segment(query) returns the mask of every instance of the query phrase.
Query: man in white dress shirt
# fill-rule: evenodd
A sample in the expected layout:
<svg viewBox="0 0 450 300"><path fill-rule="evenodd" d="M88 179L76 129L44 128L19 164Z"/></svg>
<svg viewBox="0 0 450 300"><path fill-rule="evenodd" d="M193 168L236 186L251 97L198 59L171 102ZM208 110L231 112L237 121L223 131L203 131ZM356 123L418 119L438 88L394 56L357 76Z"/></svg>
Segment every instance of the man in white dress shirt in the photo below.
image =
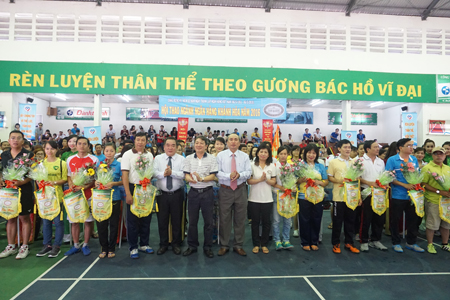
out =
<svg viewBox="0 0 450 300"><path fill-rule="evenodd" d="M160 247L157 252L158 255L162 255L168 250L169 242L169 234L168 229L170 217L172 228L172 240L171 244L173 252L177 255L181 254L182 230L183 202L184 200L184 174L182 170L185 158L176 153L177 146L175 137L168 137L164 143L164 153L157 156L154 161L155 171L154 177L157 177L156 187L161 191L161 195L157 196L157 202L159 211L157 214L160 239Z"/></svg>
<svg viewBox="0 0 450 300"><path fill-rule="evenodd" d="M225 255L229 250L229 241L231 233L232 224L234 225L234 241L233 250L241 256L245 256L246 254L242 247L243 246L247 216L247 197L246 180L250 177L252 173L250 161L247 154L238 150L240 143L238 134L233 133L228 136L227 144L229 148L219 153L217 157L218 169L219 171L217 176L219 180L220 187L219 192L219 205L220 215L219 234L221 247L218 253L219 256ZM232 223L232 213L234 209L234 222Z"/></svg>

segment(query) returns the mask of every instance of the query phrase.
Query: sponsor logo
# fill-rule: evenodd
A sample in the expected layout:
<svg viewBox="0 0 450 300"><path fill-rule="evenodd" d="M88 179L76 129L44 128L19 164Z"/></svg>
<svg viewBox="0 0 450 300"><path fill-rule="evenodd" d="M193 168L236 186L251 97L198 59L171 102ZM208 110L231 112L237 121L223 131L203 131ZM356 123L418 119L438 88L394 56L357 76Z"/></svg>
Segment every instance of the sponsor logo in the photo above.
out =
<svg viewBox="0 0 450 300"><path fill-rule="evenodd" d="M69 111L68 109L66 113L68 116L72 116L73 115L73 111L69 109Z"/></svg>
<svg viewBox="0 0 450 300"><path fill-rule="evenodd" d="M95 135L96 129L95 128L91 128L89 131L89 133L93 135L94 133Z"/></svg>
<svg viewBox="0 0 450 300"><path fill-rule="evenodd" d="M51 205L51 201L46 201L44 204L45 207L50 207Z"/></svg>
<svg viewBox="0 0 450 300"><path fill-rule="evenodd" d="M101 207L100 208L104 206L104 203L100 202L98 202L97 205L97 207Z"/></svg>
<svg viewBox="0 0 450 300"><path fill-rule="evenodd" d="M24 107L25 111L29 112L31 109L31 107L27 105L27 106Z"/></svg>
<svg viewBox="0 0 450 300"><path fill-rule="evenodd" d="M138 202L141 204L145 204L146 200L145 202L145 199L142 199Z"/></svg>
<svg viewBox="0 0 450 300"><path fill-rule="evenodd" d="M79 204L78 204L73 208L76 210L80 210L81 209L81 205Z"/></svg>
<svg viewBox="0 0 450 300"><path fill-rule="evenodd" d="M13 203L11 201L7 200L5 201L4 202L5 207L6 206L9 206Z"/></svg>
<svg viewBox="0 0 450 300"><path fill-rule="evenodd" d="M413 119L413 115L409 114L405 117L409 120L412 120Z"/></svg>
<svg viewBox="0 0 450 300"><path fill-rule="evenodd" d="M351 192L351 196L354 197L356 196L356 193L355 192Z"/></svg>
<svg viewBox="0 0 450 300"><path fill-rule="evenodd" d="M346 137L348 138L351 138L352 136L352 134L350 133L346 133Z"/></svg>
<svg viewBox="0 0 450 300"><path fill-rule="evenodd" d="M285 112L285 110L283 106L279 104L275 103L270 103L266 105L265 105L263 109L264 113L268 116L273 117L278 117L284 114Z"/></svg>

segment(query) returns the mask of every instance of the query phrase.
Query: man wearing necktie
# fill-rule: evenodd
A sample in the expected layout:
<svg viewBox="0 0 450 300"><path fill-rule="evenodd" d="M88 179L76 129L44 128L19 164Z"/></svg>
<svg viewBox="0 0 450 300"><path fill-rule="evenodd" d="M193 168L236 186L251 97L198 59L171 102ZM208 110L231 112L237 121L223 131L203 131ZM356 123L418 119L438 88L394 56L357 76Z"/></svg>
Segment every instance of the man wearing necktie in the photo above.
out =
<svg viewBox="0 0 450 300"><path fill-rule="evenodd" d="M160 239L160 247L156 254L161 255L168 251L169 241L169 237L168 226L170 217L172 228L172 241L171 243L173 252L177 255L181 254L182 230L182 223L184 192L184 175L182 168L185 158L176 153L177 146L175 137L168 137L164 143L164 154L158 155L154 160L156 183L156 187L162 192L157 198L157 202L159 211L157 214Z"/></svg>
<svg viewBox="0 0 450 300"><path fill-rule="evenodd" d="M247 197L246 180L250 177L252 173L250 161L247 154L238 150L240 144L238 135L233 133L228 136L227 144L229 149L219 153L217 157L218 169L219 170L217 176L219 180L220 187L219 192L219 235L221 247L218 253L219 257L225 254L229 251L229 241L231 233L232 224L234 224L234 235L233 250L241 256L245 256L246 254L242 247L243 246L247 216ZM232 216L234 216L234 222L232 223ZM231 213L234 209L234 215Z"/></svg>

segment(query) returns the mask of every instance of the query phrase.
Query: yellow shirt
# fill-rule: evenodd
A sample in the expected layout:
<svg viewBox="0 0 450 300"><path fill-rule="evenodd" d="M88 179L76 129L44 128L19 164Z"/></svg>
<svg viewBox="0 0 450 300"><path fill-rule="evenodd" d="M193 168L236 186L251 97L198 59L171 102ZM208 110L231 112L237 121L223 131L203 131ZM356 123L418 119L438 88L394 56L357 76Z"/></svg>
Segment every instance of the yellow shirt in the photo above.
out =
<svg viewBox="0 0 450 300"><path fill-rule="evenodd" d="M330 161L328 169L328 176L333 176L336 180L343 181L347 168L352 162L352 160L350 159L346 161L341 158L342 157L337 157L337 158ZM339 202L343 202L344 200L341 194L341 183L337 184L333 182L333 201Z"/></svg>
<svg viewBox="0 0 450 300"><path fill-rule="evenodd" d="M49 178L49 181L67 180L67 164L63 161L61 161L58 157L55 162L48 162L46 158L43 162L43 164L47 170ZM59 201L62 202L63 194L63 190L61 185L58 185L54 187L56 189Z"/></svg>
<svg viewBox="0 0 450 300"><path fill-rule="evenodd" d="M442 165L442 167L438 166L432 161L426 165L422 168L421 172L424 176L423 182L428 184L434 188L439 190L443 190L443 188L434 178L431 173L435 173L439 176L444 175L447 180L450 179L450 167L446 165ZM435 204L439 204L440 196L439 194L426 190L425 190L424 194L426 201Z"/></svg>

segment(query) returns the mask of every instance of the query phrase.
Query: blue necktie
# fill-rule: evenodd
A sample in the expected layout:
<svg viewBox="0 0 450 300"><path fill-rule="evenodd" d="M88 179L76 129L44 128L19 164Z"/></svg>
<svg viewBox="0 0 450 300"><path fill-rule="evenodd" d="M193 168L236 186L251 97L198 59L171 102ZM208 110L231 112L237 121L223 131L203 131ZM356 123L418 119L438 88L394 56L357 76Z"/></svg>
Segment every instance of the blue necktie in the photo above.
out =
<svg viewBox="0 0 450 300"><path fill-rule="evenodd" d="M172 178L173 177L169 176L168 175L166 185L168 190L172 190L173 186L172 182ZM172 157L169 157L168 167L169 166L172 170Z"/></svg>

